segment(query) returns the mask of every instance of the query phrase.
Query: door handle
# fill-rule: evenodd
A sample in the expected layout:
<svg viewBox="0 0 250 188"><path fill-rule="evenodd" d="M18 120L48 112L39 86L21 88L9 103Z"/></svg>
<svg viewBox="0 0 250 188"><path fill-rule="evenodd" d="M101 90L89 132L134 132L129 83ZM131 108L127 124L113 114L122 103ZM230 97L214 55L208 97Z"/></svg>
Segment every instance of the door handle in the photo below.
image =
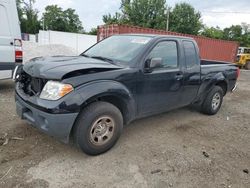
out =
<svg viewBox="0 0 250 188"><path fill-rule="evenodd" d="M9 44L13 46L15 44L13 42L9 42L11 43Z"/></svg>
<svg viewBox="0 0 250 188"><path fill-rule="evenodd" d="M177 79L178 81L183 79L183 74L176 74L175 77L176 81Z"/></svg>

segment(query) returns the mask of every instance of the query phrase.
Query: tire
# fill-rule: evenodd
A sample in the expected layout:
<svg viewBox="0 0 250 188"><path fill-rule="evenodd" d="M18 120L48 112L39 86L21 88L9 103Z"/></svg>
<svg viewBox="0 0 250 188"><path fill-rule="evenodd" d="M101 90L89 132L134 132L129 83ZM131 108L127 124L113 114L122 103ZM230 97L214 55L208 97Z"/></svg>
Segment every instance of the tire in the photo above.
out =
<svg viewBox="0 0 250 188"><path fill-rule="evenodd" d="M74 127L74 140L77 146L85 153L89 155L97 155L105 152L112 148L115 144L119 138L122 132L123 126L123 118L121 113L119 109L115 106L109 103L99 101L101 102L95 102L86 107L80 114L76 123Z"/></svg>
<svg viewBox="0 0 250 188"><path fill-rule="evenodd" d="M245 65L245 69L248 70L250 70L250 61L247 61Z"/></svg>
<svg viewBox="0 0 250 188"><path fill-rule="evenodd" d="M218 86L214 86L214 87L208 94L203 103L201 107L201 112L208 115L212 115L216 114L219 110L223 101L223 92L222 88Z"/></svg>

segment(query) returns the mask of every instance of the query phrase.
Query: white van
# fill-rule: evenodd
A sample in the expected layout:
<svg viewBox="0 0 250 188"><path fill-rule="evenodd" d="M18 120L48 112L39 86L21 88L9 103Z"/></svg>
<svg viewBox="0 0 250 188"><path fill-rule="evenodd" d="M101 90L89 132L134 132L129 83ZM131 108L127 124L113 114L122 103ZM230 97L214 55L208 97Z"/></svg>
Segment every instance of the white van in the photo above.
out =
<svg viewBox="0 0 250 188"><path fill-rule="evenodd" d="M12 77L12 73L14 68L15 68L16 63L22 63L23 56L22 47L21 33L16 4L16 0L0 0L0 80L3 79L8 79Z"/></svg>

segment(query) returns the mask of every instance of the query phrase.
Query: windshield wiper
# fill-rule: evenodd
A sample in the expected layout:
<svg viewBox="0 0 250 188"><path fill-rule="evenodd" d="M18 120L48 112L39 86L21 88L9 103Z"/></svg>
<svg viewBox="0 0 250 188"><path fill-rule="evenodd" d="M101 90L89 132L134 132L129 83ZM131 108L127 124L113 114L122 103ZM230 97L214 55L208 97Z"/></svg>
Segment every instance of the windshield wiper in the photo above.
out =
<svg viewBox="0 0 250 188"><path fill-rule="evenodd" d="M91 57L83 53L79 55L82 56L90 58L88 57Z"/></svg>
<svg viewBox="0 0 250 188"><path fill-rule="evenodd" d="M91 58L97 59L105 61L107 61L112 64L116 64L115 63L112 59L100 56L91 56Z"/></svg>

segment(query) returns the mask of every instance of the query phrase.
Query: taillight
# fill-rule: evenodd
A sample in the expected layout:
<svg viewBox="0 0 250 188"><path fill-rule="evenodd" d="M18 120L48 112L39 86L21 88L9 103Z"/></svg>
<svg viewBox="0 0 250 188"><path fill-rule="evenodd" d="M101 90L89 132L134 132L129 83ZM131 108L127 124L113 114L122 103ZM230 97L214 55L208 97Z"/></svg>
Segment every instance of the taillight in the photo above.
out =
<svg viewBox="0 0 250 188"><path fill-rule="evenodd" d="M15 51L15 55L16 59L21 59L22 61L23 53L22 51Z"/></svg>
<svg viewBox="0 0 250 188"><path fill-rule="evenodd" d="M23 57L22 44L22 40L18 39L15 39L14 41L15 55L15 62L18 63L22 63L23 61Z"/></svg>
<svg viewBox="0 0 250 188"><path fill-rule="evenodd" d="M237 79L238 79L240 75L240 68L238 66L236 75Z"/></svg>

